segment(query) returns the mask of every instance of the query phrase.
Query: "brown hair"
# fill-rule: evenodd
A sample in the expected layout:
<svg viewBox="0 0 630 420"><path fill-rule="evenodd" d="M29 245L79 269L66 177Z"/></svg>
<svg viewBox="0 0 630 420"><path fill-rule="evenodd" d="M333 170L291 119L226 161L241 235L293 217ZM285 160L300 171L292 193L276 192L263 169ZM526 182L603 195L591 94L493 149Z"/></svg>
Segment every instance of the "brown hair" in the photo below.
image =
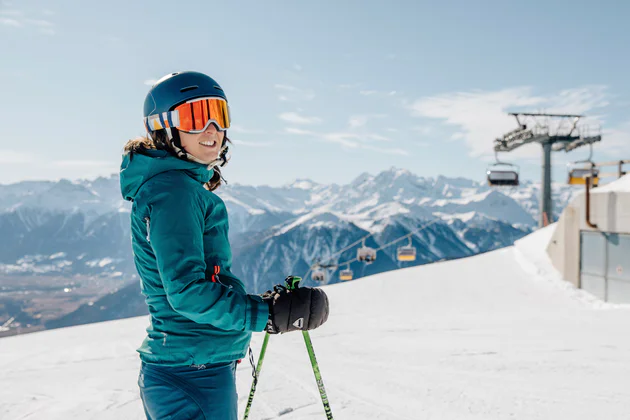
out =
<svg viewBox="0 0 630 420"><path fill-rule="evenodd" d="M130 139L125 145L123 150L125 154L130 153L141 153L147 150L165 150L177 158L177 154L171 149L167 135L164 129L153 132L153 136L139 136L133 139ZM214 191L221 185L224 179L222 176L220 166L216 166L213 168L214 172L212 178L203 185L208 191ZM177 129L172 129L173 141L179 144L179 134ZM226 135L224 138L224 142L231 142Z"/></svg>

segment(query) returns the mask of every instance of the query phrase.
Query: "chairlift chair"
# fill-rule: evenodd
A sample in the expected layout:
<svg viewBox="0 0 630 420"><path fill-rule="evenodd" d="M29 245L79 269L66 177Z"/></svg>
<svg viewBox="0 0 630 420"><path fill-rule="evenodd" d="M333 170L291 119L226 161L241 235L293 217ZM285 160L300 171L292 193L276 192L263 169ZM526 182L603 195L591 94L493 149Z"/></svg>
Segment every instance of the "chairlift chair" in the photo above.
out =
<svg viewBox="0 0 630 420"><path fill-rule="evenodd" d="M582 167L574 167L569 169L568 180L568 185L584 185L586 182L586 176L590 176L592 181L591 181L593 186L597 186L599 179L599 170L593 166L588 168Z"/></svg>
<svg viewBox="0 0 630 420"><path fill-rule="evenodd" d="M517 171L513 170L502 170L496 169L496 165L492 165L492 167L489 167L487 171L487 181L489 186L519 186L519 175Z"/></svg>
<svg viewBox="0 0 630 420"><path fill-rule="evenodd" d="M319 269L314 269L312 272L312 273L311 277L313 281L320 281L320 282L325 280L325 273L323 270Z"/></svg>
<svg viewBox="0 0 630 420"><path fill-rule="evenodd" d="M489 186L519 186L519 169L518 165L505 162L501 162L498 158L496 150L495 151L495 156L496 162L488 166L487 171L487 181Z"/></svg>
<svg viewBox="0 0 630 420"><path fill-rule="evenodd" d="M397 257L398 261L415 261L416 259L416 248L411 246L400 246L402 247L398 247L397 253Z"/></svg>
<svg viewBox="0 0 630 420"><path fill-rule="evenodd" d="M353 279L353 271L348 268L344 270L342 270L340 271L339 278L344 281L351 280Z"/></svg>
<svg viewBox="0 0 630 420"><path fill-rule="evenodd" d="M357 260L363 262L365 262L369 264L376 260L377 253L376 250L370 247L365 246L365 241L363 241L363 246L357 250Z"/></svg>
<svg viewBox="0 0 630 420"><path fill-rule="evenodd" d="M589 144L590 148L589 156L586 160L576 161L568 164L568 179L567 183L570 185L585 185L587 176L591 177L592 186L597 186L599 179L599 170L591 159L592 159L592 143Z"/></svg>

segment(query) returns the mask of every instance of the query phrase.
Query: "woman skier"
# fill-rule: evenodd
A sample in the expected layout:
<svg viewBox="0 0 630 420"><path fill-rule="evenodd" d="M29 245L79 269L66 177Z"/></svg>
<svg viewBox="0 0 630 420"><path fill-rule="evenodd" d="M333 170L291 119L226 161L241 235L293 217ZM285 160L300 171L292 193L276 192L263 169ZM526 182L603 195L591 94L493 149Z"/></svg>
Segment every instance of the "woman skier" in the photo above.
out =
<svg viewBox="0 0 630 420"><path fill-rule="evenodd" d="M138 384L147 419L237 419L237 400L235 374L237 361L244 358L254 331L277 333L318 328L328 319L328 298L321 289L304 287L293 290L277 287L261 296L246 293L243 283L231 272L232 258L228 235L228 217L225 204L213 191L221 185L221 167L227 163L228 140L226 132L230 125L227 97L218 83L206 74L188 71L170 74L160 79L149 91L144 102L144 121L148 136L131 140L125 145L120 174L121 191L124 198L132 202L131 225L133 255L150 316L146 338L138 350L141 360Z"/></svg>

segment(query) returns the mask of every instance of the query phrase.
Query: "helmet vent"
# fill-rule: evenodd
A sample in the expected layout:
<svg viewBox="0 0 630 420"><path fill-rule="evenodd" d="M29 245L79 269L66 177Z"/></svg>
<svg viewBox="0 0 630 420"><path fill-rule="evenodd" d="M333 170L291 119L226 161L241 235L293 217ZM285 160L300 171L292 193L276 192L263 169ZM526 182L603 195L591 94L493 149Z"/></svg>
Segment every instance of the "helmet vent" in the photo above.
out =
<svg viewBox="0 0 630 420"><path fill-rule="evenodd" d="M220 86L216 85L214 85L214 89L215 88L223 92L223 90Z"/></svg>
<svg viewBox="0 0 630 420"><path fill-rule="evenodd" d="M190 86L180 89L181 94L182 93L197 89L199 87L196 85L192 86Z"/></svg>

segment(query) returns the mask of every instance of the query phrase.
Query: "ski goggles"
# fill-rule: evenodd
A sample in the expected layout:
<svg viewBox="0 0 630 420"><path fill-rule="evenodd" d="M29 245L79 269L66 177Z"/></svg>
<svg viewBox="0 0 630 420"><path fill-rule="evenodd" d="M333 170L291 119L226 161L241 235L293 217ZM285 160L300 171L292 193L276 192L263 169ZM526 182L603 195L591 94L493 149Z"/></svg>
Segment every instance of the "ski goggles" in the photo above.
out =
<svg viewBox="0 0 630 420"><path fill-rule="evenodd" d="M223 131L227 130L230 125L230 119L229 108L226 101L222 98L210 97L208 98L199 98L188 101L176 107L172 111L164 112L160 114L154 114L144 118L144 122L148 131L153 131L170 128L176 128L182 131L195 134L204 132L212 122L216 125L218 130Z"/></svg>

